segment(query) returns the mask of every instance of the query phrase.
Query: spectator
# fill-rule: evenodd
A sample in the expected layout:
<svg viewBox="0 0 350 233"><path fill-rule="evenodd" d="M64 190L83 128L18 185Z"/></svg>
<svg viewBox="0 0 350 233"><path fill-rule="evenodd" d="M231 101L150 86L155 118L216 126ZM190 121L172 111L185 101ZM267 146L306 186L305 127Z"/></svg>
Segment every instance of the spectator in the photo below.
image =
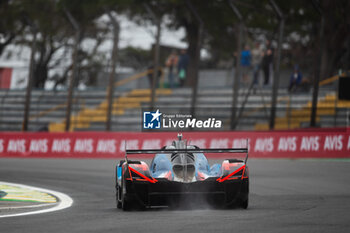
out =
<svg viewBox="0 0 350 233"><path fill-rule="evenodd" d="M289 92L291 92L295 90L302 82L302 74L299 69L299 66L297 65L295 65L294 70L291 76L290 77L290 83L288 89Z"/></svg>
<svg viewBox="0 0 350 233"><path fill-rule="evenodd" d="M262 60L262 67L264 75L264 85L268 85L269 83L270 74L272 69L273 59L273 52L271 48L267 48L264 54L264 56Z"/></svg>
<svg viewBox="0 0 350 233"><path fill-rule="evenodd" d="M248 77L250 67L251 65L251 53L248 45L246 45L241 53L240 64L241 64L243 81L244 83L248 83L249 81L249 75Z"/></svg>
<svg viewBox="0 0 350 233"><path fill-rule="evenodd" d="M253 84L256 85L258 84L259 74L261 64L263 56L263 51L261 50L260 43L258 42L255 43L255 48L253 49L251 53L252 53L252 57L253 75Z"/></svg>
<svg viewBox="0 0 350 233"><path fill-rule="evenodd" d="M180 87L183 87L185 83L185 81L187 77L187 70L190 58L189 57L186 50L182 49L184 50L181 50L178 63L178 75L179 79Z"/></svg>
<svg viewBox="0 0 350 233"><path fill-rule="evenodd" d="M177 66L178 62L178 58L176 50L173 50L171 54L168 57L166 61L166 65L168 68L168 73L169 87L172 88L174 87L174 68Z"/></svg>
<svg viewBox="0 0 350 233"><path fill-rule="evenodd" d="M150 86L151 89L153 86L153 78L154 66L152 63L148 68L148 70L147 68L148 73L147 75L149 80ZM156 78L156 83L155 87L158 88L159 86L159 80L163 73L162 68L160 67L158 67L158 70Z"/></svg>

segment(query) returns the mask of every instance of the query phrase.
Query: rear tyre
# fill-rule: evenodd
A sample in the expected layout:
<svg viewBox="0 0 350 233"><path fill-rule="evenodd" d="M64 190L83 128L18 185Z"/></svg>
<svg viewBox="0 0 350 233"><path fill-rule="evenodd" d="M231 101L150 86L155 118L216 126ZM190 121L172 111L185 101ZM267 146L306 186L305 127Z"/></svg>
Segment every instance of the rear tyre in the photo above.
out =
<svg viewBox="0 0 350 233"><path fill-rule="evenodd" d="M131 210L131 203L128 202L125 198L124 196L122 199L121 206L121 207L124 211L128 211Z"/></svg>
<svg viewBox="0 0 350 233"><path fill-rule="evenodd" d="M125 183L123 180L122 184L121 193L120 191L121 195L121 208L125 211L131 210L132 207L132 203L126 199L125 194L126 191L124 186L125 184L123 183Z"/></svg>
<svg viewBox="0 0 350 233"><path fill-rule="evenodd" d="M121 189L118 183L118 166L116 166L115 174L116 174L115 180L116 180L116 206L119 210L120 208L121 210L122 204L120 200L121 200Z"/></svg>
<svg viewBox="0 0 350 233"><path fill-rule="evenodd" d="M249 208L248 207L249 202L247 198L245 201L241 201L240 206L241 208L245 209Z"/></svg>
<svg viewBox="0 0 350 233"><path fill-rule="evenodd" d="M120 201L121 199L121 191L119 186L117 186L116 193L117 191L116 196L116 198L117 208L120 209L122 208L122 202Z"/></svg>
<svg viewBox="0 0 350 233"><path fill-rule="evenodd" d="M248 208L248 199L247 199L244 201L240 199L238 199L238 200L226 206L227 209L235 209L239 208L246 209Z"/></svg>

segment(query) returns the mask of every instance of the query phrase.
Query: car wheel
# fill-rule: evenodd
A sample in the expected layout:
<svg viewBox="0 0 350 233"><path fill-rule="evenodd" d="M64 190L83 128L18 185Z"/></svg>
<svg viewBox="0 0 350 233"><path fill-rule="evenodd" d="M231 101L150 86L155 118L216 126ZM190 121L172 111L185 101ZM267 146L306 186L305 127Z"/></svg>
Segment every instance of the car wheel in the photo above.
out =
<svg viewBox="0 0 350 233"><path fill-rule="evenodd" d="M117 192L116 195L117 208L120 209L122 208L122 202L120 201L121 199L121 189L118 184L116 191Z"/></svg>
<svg viewBox="0 0 350 233"><path fill-rule="evenodd" d="M123 183L122 181L121 196L121 208L125 211L129 210L131 209L131 205L130 201L126 200L125 195L124 181Z"/></svg>
<svg viewBox="0 0 350 233"><path fill-rule="evenodd" d="M248 207L248 202L249 204L248 199L244 200L246 201L241 201L240 206L242 207L240 208L247 209Z"/></svg>

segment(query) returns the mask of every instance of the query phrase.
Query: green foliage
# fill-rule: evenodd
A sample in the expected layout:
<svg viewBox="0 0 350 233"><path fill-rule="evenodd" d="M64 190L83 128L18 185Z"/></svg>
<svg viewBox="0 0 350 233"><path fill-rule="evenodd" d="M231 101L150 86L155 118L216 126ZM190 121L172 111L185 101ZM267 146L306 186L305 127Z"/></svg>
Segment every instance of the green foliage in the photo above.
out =
<svg viewBox="0 0 350 233"><path fill-rule="evenodd" d="M77 21L82 31L82 40L87 38L95 40L97 45L102 44L104 37L108 34L110 27L102 28L95 23L97 19L111 11L125 15L141 25L154 24L154 20L144 6L148 5L158 19L171 18L166 26L172 29L185 28L186 34L184 40L189 43L189 50L192 54L198 44L198 32L199 22L189 8L186 0L28 0L0 0L0 56L7 44L14 43L29 45L32 37L27 36L32 33L31 23L35 25L38 35L38 58L36 62L38 73L49 72L51 59L60 48L70 51L74 38L75 31L64 12L68 10ZM305 61L304 67L312 67L311 61L316 60L316 52L319 46L319 36L320 16L310 1L300 0L287 1L283 0L274 0L285 15L285 22L284 41L294 48L290 51L290 61ZM210 64L231 59L236 48L237 26L238 20L229 5L227 0L188 0L194 7L203 23L204 28L203 47L209 51L213 58ZM350 2L346 0L321 0L325 16L325 40L326 44L324 49L326 73L330 74L338 67L349 67L350 55L348 44L350 44L349 17ZM269 0L233 0L243 16L246 29L244 42L248 43L255 40L262 35L271 40L276 39L279 20L271 5ZM120 53L120 62L127 65L143 67L148 65L152 58L152 52L130 47L123 49ZM103 66L104 59L100 59L99 54L90 54L85 51L79 51L84 57L79 60L84 63L84 73L90 63L94 68L94 73L98 73L98 68ZM47 73L39 81L38 86L42 85L47 79Z"/></svg>
<svg viewBox="0 0 350 233"><path fill-rule="evenodd" d="M23 17L21 17L21 10L18 5L20 4L16 1L14 2L10 2L10 0L1 0L0 3L0 13L1 17L0 24L0 56L4 50L6 46L13 42L13 41L18 33L19 34L24 30L24 26Z"/></svg>

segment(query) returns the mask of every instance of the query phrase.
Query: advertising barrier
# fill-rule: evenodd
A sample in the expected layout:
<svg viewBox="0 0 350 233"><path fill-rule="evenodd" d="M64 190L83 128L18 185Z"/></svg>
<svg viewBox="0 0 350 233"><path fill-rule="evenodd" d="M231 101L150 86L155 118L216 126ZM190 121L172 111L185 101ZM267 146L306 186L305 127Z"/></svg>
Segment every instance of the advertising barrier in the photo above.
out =
<svg viewBox="0 0 350 233"><path fill-rule="evenodd" d="M125 148L132 149L159 149L166 145L170 145L172 141L177 139L177 132L171 132L145 133L119 132L84 132L62 133L16 133L4 132L0 134L0 157L21 157L62 158L119 158L124 156ZM198 146L201 148L232 148L245 147L248 140L249 156L256 158L350 158L350 128L335 128L333 129L322 129L282 131L242 132L237 131L233 132L183 132L183 138L188 140L189 144Z"/></svg>

